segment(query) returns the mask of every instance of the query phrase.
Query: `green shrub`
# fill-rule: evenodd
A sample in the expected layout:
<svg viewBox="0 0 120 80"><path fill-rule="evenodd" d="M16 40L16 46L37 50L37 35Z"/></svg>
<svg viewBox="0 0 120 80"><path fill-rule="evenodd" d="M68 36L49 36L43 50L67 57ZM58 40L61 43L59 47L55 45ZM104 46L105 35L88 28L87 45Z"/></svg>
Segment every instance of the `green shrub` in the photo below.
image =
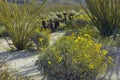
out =
<svg viewBox="0 0 120 80"><path fill-rule="evenodd" d="M66 21L65 24L66 24L65 28L68 29L76 29L81 28L88 24L87 22L83 20L77 19L78 20L74 20Z"/></svg>
<svg viewBox="0 0 120 80"><path fill-rule="evenodd" d="M93 39L98 39L99 37L99 33L95 27L88 25L85 26L80 28L81 27L78 28L77 26L77 29L67 30L66 29L65 36L69 36L72 35L73 31L77 37L79 35L81 34L81 35L85 34L89 34Z"/></svg>
<svg viewBox="0 0 120 80"><path fill-rule="evenodd" d="M18 50L21 50L25 48L28 43L30 38L34 35L34 32L36 28L36 19L37 17L40 13L40 11L43 5L44 3L45 5L46 0L44 0L43 4L42 3L39 7L35 1L33 0L31 1L34 1L29 4L25 3L23 5L19 5L16 3L11 3L11 4L6 1L0 0L0 24L1 22L3 26L4 25L7 30L8 34L9 33L11 40L12 38L13 43Z"/></svg>
<svg viewBox="0 0 120 80"><path fill-rule="evenodd" d="M119 10L120 12L119 4L119 0L85 0L86 4L87 9L86 7L85 10L89 17L92 21L99 31L101 35L105 37L110 36L116 32L116 31L119 26Z"/></svg>
<svg viewBox="0 0 120 80"><path fill-rule="evenodd" d="M99 37L100 36L98 30L97 31L96 27L88 25L80 29L80 32L83 34L88 34L93 38L95 39Z"/></svg>
<svg viewBox="0 0 120 80"><path fill-rule="evenodd" d="M101 74L103 75L103 73L106 69L107 64L106 57L107 51L105 50L101 50L102 45L98 43L94 43L94 42L87 33L83 36L79 35L80 36L74 36L74 32L71 36L65 36L63 37L59 40L52 46L47 49L46 50L46 51L40 54L39 58L36 62L36 65L38 65L39 70L42 70L42 73L48 77L48 80L96 80L96 79L100 73ZM110 59L112 58L110 57L109 57Z"/></svg>
<svg viewBox="0 0 120 80"><path fill-rule="evenodd" d="M49 36L50 30L48 29L37 28L35 31L35 35L32 37L32 41L33 41L37 48L37 49L42 50L46 49L49 45L50 43L49 44L49 39L50 37Z"/></svg>
<svg viewBox="0 0 120 80"><path fill-rule="evenodd" d="M83 9L80 9L80 11L75 13L75 15L73 15L71 20L65 22L67 30L68 29L80 29L86 26L91 24L91 20L90 19Z"/></svg>

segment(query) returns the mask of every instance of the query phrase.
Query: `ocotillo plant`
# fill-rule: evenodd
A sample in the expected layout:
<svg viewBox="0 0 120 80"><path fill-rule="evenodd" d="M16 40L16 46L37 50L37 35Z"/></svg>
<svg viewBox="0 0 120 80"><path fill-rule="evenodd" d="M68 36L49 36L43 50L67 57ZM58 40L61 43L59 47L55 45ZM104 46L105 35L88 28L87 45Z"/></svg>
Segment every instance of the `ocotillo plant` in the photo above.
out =
<svg viewBox="0 0 120 80"><path fill-rule="evenodd" d="M21 5L19 5L16 3L8 3L7 0L3 1L4 0L0 0L0 23L2 23L5 27L7 30L9 34L11 39L12 39L13 43L18 50L20 50L24 49L26 45L27 45L29 40L34 34L34 32L36 28L36 19L38 15L39 15L43 6L47 0L44 0L42 4L39 7L37 4L34 0L31 0L33 1L29 4L28 5L25 1L25 3Z"/></svg>
<svg viewBox="0 0 120 80"><path fill-rule="evenodd" d="M86 7L85 9L86 13L87 13L91 20L97 28L102 36L105 37L110 36L115 33L116 29L117 27L118 29L119 23L119 14L120 10L119 5L119 0L85 0L86 4L87 9Z"/></svg>

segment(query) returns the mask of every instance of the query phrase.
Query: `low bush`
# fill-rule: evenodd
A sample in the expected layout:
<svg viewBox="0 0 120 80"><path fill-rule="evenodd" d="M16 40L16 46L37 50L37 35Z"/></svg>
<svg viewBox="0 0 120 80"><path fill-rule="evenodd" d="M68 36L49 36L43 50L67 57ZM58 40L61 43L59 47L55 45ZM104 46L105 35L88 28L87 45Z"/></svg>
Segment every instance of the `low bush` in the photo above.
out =
<svg viewBox="0 0 120 80"><path fill-rule="evenodd" d="M88 24L87 22L83 20L77 19L78 20L74 20L66 21L65 24L66 24L65 28L68 29L78 29L83 27Z"/></svg>
<svg viewBox="0 0 120 80"><path fill-rule="evenodd" d="M101 74L103 75L105 70L106 70L107 65L107 61L109 62L111 61L107 59L111 59L111 57L106 58L106 56L108 52L106 50L102 49L102 45L98 43L95 43L88 34L81 35L75 36L73 32L71 36L64 36L60 39L52 46L47 49L42 53L40 54L39 58L36 62L36 65L38 65L38 69L45 75L47 75L48 80L97 80L95 79L99 77L97 76Z"/></svg>
<svg viewBox="0 0 120 80"><path fill-rule="evenodd" d="M79 9L81 10L75 14L77 15L74 15L71 17L72 19L68 21L65 22L66 26L65 28L70 29L80 29L87 26L92 24L90 19L83 9Z"/></svg>
<svg viewBox="0 0 120 80"><path fill-rule="evenodd" d="M85 26L80 28L80 26L78 29L78 27L75 29L70 30L66 30L65 35L65 36L69 36L72 35L73 31L74 32L76 36L81 35L88 34L94 39L98 39L99 37L100 36L98 30L93 26L87 25Z"/></svg>

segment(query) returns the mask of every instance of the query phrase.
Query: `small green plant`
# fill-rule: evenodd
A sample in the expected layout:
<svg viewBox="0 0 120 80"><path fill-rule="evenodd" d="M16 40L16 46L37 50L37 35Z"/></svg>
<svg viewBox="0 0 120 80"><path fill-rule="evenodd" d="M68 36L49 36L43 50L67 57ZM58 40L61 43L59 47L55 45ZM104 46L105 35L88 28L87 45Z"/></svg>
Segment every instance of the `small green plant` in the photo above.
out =
<svg viewBox="0 0 120 80"><path fill-rule="evenodd" d="M110 36L116 33L116 31L119 26L119 14L120 10L119 5L119 0L85 0L86 4L87 9L86 7L85 10L87 14L91 20L97 28L102 36L105 37Z"/></svg>
<svg viewBox="0 0 120 80"><path fill-rule="evenodd" d="M91 25L90 27L90 25L86 25L86 26L80 28L80 27L75 28L77 29L67 30L66 29L65 36L69 36L72 35L73 31L77 37L79 35L81 34L81 35L85 34L89 34L93 39L98 39L99 35L99 33L96 28Z"/></svg>
<svg viewBox="0 0 120 80"><path fill-rule="evenodd" d="M12 76L8 69L5 69L1 71L0 74L0 80L30 80L30 78L29 77L25 77L13 75Z"/></svg>
<svg viewBox="0 0 120 80"><path fill-rule="evenodd" d="M66 21L65 24L66 24L65 28L68 29L78 29L83 27L88 24L87 22L83 20L77 19L78 20L74 20Z"/></svg>
<svg viewBox="0 0 120 80"><path fill-rule="evenodd" d="M79 9L81 10L78 12L74 11L74 10L70 12L69 13L69 17L68 15L69 19L70 20L65 21L66 27L64 28L69 29L73 29L71 30L76 29L80 29L86 26L91 24L91 20L90 19L83 9ZM73 16L70 16L71 15Z"/></svg>
<svg viewBox="0 0 120 80"><path fill-rule="evenodd" d="M46 51L40 54L39 58L36 62L36 66L37 64L40 71L41 69L44 75L47 75L48 79L49 80L96 80L99 74L104 74L104 72L106 69L107 63L106 59L105 55L106 56L108 52L105 50L101 50L102 46L101 44L97 43L94 42L88 34L81 35L75 36L74 33L73 32L71 36L65 36L63 37L59 40L52 46L47 49L46 50ZM110 57L109 57L110 59L112 58Z"/></svg>
<svg viewBox="0 0 120 80"><path fill-rule="evenodd" d="M6 1L0 0L0 23L6 28L8 33L9 33L10 38L12 39L13 43L18 50L21 50L25 48L28 43L30 38L34 35L34 32L36 28L36 23L37 25L36 20L37 18L40 13L41 10L46 1L47 0L44 0L44 1L39 7L38 4L33 0L32 1L30 4L27 4L26 1L23 5L19 5L16 3L9 3Z"/></svg>
<svg viewBox="0 0 120 80"><path fill-rule="evenodd" d="M49 45L50 44L49 41L49 36L50 30L48 29L37 28L35 31L35 35L32 37L32 41L33 41L37 48L37 49L42 50L46 49Z"/></svg>

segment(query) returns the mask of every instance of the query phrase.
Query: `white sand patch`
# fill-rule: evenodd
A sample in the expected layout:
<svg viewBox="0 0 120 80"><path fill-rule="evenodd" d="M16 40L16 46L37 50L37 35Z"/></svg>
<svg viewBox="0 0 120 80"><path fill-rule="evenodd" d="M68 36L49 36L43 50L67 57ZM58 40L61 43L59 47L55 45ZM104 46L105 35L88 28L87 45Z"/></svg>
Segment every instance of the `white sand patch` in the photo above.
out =
<svg viewBox="0 0 120 80"><path fill-rule="evenodd" d="M0 60L4 60L7 61L7 67L15 73L13 74L17 74L25 76L31 76L31 79L37 80L41 80L42 78L42 76L40 76L40 70L39 72L36 65L35 67L35 61L38 59L39 53L38 53L34 51L30 51L22 50L24 51L19 51L11 52L13 51L9 52L5 52L9 49L10 49L7 43L4 39L0 39ZM58 38L63 37L61 36L65 33L61 32L56 32L58 33L52 33L51 35L50 42L51 46Z"/></svg>

